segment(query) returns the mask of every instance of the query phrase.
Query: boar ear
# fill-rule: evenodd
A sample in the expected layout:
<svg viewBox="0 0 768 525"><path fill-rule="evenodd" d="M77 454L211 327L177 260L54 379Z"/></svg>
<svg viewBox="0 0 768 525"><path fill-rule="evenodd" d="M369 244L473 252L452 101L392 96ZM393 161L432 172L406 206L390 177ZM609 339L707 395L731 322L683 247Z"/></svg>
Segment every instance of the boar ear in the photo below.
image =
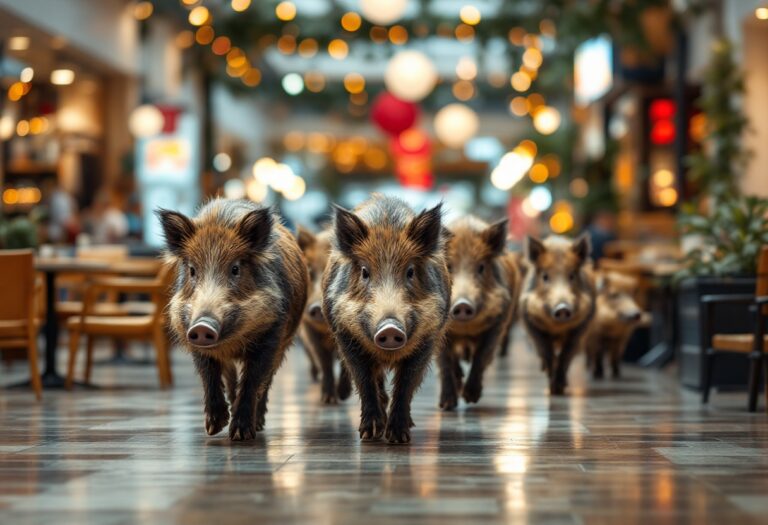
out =
<svg viewBox="0 0 768 525"><path fill-rule="evenodd" d="M308 230L301 226L298 225L296 235L297 241L300 248L303 252L306 252L308 248L314 245L316 241L316 237Z"/></svg>
<svg viewBox="0 0 768 525"><path fill-rule="evenodd" d="M337 205L332 204L335 211L334 228L335 234L339 249L347 255L351 254L355 246L367 238L369 231L366 225L356 214Z"/></svg>
<svg viewBox="0 0 768 525"><path fill-rule="evenodd" d="M572 250L582 262L586 261L590 257L591 253L591 241L590 237L588 233L584 233L578 238L574 241L571 247Z"/></svg>
<svg viewBox="0 0 768 525"><path fill-rule="evenodd" d="M508 220L505 218L487 227L481 234L482 239L491 250L493 256L497 256L501 254L506 247L507 227Z"/></svg>
<svg viewBox="0 0 768 525"><path fill-rule="evenodd" d="M442 202L433 208L423 211L412 220L407 229L407 234L409 238L416 242L421 249L423 255L428 255L434 253L438 248L440 244L443 228L441 223L442 211L441 213Z"/></svg>
<svg viewBox="0 0 768 525"><path fill-rule="evenodd" d="M187 217L179 212L159 208L154 212L160 221L163 231L166 244L169 251L174 255L178 255L185 243L194 235L196 227L192 221Z"/></svg>
<svg viewBox="0 0 768 525"><path fill-rule="evenodd" d="M546 251L546 247L542 241L531 236L527 236L526 241L525 248L525 252L527 257L530 262L535 264L540 256Z"/></svg>
<svg viewBox="0 0 768 525"><path fill-rule="evenodd" d="M274 222L271 209L267 207L263 207L252 211L245 215L237 227L239 236L248 241L252 249L256 251L262 251L270 244L272 227Z"/></svg>

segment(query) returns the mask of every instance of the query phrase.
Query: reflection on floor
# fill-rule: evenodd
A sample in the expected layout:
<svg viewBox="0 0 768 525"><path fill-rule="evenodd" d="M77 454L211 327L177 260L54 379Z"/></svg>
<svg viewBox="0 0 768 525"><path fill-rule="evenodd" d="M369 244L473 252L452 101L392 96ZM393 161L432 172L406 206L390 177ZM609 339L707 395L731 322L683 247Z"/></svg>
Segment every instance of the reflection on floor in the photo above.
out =
<svg viewBox="0 0 768 525"><path fill-rule="evenodd" d="M251 444L231 444L224 434L213 438L204 436L199 387L186 354L175 355L176 388L168 393L157 390L154 367L98 366L94 375L96 383L120 386L97 391L49 392L38 406L28 391L0 391L0 515L3 523L52 523L129 524L141 522L216 523L427 523L646 524L765 523L768 508L768 422L764 413L747 414L743 394L715 394L712 407L701 408L695 395L679 391L671 374L626 369L626 380L586 383L581 360L573 365L570 397L549 399L545 382L527 345L518 343L508 359L494 363L481 404L443 415L436 409L437 391L434 371L417 395L412 416L416 423L411 447L359 443L357 398L335 407L320 407L318 386L310 382L304 353L295 349L279 373L272 395L266 430Z"/></svg>

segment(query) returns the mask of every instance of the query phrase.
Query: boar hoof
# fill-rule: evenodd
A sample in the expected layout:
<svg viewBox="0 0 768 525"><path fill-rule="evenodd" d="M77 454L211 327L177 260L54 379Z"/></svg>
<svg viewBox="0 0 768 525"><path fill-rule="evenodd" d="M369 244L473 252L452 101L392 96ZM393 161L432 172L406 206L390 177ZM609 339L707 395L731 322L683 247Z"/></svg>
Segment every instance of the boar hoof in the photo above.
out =
<svg viewBox="0 0 768 525"><path fill-rule="evenodd" d="M252 423L241 421L233 421L230 425L229 429L230 439L233 441L242 441L251 440L255 438L256 429Z"/></svg>
<svg viewBox="0 0 768 525"><path fill-rule="evenodd" d="M443 411L448 411L452 410L456 408L458 404L458 400L456 394L452 393L453 394L442 394L439 405L440 409L445 410Z"/></svg>
<svg viewBox="0 0 768 525"><path fill-rule="evenodd" d="M482 391L482 384L475 382L467 382L464 386L462 393L463 397L467 403L477 403L481 397Z"/></svg>
<svg viewBox="0 0 768 525"><path fill-rule="evenodd" d="M385 426L384 423L383 418L369 418L362 420L359 429L361 440L365 441L376 440L380 439L383 435Z"/></svg>
<svg viewBox="0 0 768 525"><path fill-rule="evenodd" d="M218 434L226 426L229 421L229 414L228 409L214 414L207 413L205 416L205 430L208 435L211 436Z"/></svg>
<svg viewBox="0 0 768 525"><path fill-rule="evenodd" d="M566 395L565 394L565 385L560 383L556 383L551 385L550 389L551 393L551 395L560 396Z"/></svg>
<svg viewBox="0 0 768 525"><path fill-rule="evenodd" d="M326 392L322 394L321 399L322 404L327 405L334 405L338 404L338 400L335 393L330 393Z"/></svg>
<svg viewBox="0 0 768 525"><path fill-rule="evenodd" d="M386 428L385 439L391 444L405 444L409 443L411 439L409 430L403 426L399 425L393 425Z"/></svg>

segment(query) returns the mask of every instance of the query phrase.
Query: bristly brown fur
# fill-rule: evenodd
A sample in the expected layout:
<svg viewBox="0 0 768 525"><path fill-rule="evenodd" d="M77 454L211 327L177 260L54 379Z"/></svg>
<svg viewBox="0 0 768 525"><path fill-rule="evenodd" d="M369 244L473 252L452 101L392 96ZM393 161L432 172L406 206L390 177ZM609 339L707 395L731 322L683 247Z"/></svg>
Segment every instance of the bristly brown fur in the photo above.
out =
<svg viewBox="0 0 768 525"><path fill-rule="evenodd" d="M620 374L620 364L628 341L634 331L641 324L642 312L634 298L637 292L638 283L636 278L614 272L598 272L596 278L598 285L595 316L590 323L584 339L584 345L587 355L587 364L591 366L594 379L601 379L604 375L604 360L606 355L611 365L613 378L618 378Z"/></svg>
<svg viewBox="0 0 768 525"><path fill-rule="evenodd" d="M473 403L479 400L482 390L482 380L484 372L508 330L515 310L514 300L520 281L518 270L506 248L506 220L490 225L472 215L454 221L447 228L450 234L447 250L447 255L452 277L452 305L464 300L474 306L475 316L469 320L451 319L448 324L448 341L444 354L439 359L441 370L441 408L450 410L457 405L458 391L462 388L462 377L459 359L463 357L473 363L462 393L467 402Z"/></svg>
<svg viewBox="0 0 768 525"><path fill-rule="evenodd" d="M216 433L228 422L229 414L221 393L223 376L236 361L242 364L239 390L233 404L230 431L231 439L249 439L262 428L269 386L297 329L306 300L307 286L307 270L294 237L270 210L246 201L215 199L204 206L195 219L188 219L177 213L164 210L158 212L164 227L168 249L167 259L176 267L177 277L175 290L168 309L171 328L187 350L191 351L204 384L206 404L206 429L210 435ZM195 346L186 342L186 334L193 322L202 316L214 318L222 325L219 343L212 347ZM231 273L234 266L238 268L237 274Z"/></svg>
<svg viewBox="0 0 768 525"><path fill-rule="evenodd" d="M299 330L299 337L321 379L321 401L325 404L335 404L338 399L346 399L351 393L350 377L343 369L337 386L334 375L334 363L336 359L336 344L330 327L324 317L320 320L312 317L308 311L316 305L322 306L322 277L330 256L332 231L325 230L316 235L299 226L297 234L298 243L303 252L309 273L307 306Z"/></svg>
<svg viewBox="0 0 768 525"><path fill-rule="evenodd" d="M580 347L587 326L594 314L595 306L595 286L589 256L589 240L585 236L573 241L560 237L552 236L542 241L529 237L526 249L529 267L521 299L521 312L524 324L542 359L542 368L548 372L550 379L550 389L553 394L563 394L566 384L568 367L576 349ZM573 311L569 320L556 320L553 314L556 304L566 302Z"/></svg>
<svg viewBox="0 0 768 525"><path fill-rule="evenodd" d="M408 442L410 438L410 403L434 352L443 345L450 293L450 281L445 261L439 206L416 215L406 204L397 199L374 195L371 199L351 212L337 207L334 224L333 246L323 280L323 310L332 327L345 366L352 376L361 398L361 417L360 434L363 439L374 439L383 435L392 443ZM394 351L381 349L374 342L375 329L383 319L396 319L402 326L407 336L406 346ZM391 407L387 416L387 396L384 383L384 372L388 367L395 370Z"/></svg>

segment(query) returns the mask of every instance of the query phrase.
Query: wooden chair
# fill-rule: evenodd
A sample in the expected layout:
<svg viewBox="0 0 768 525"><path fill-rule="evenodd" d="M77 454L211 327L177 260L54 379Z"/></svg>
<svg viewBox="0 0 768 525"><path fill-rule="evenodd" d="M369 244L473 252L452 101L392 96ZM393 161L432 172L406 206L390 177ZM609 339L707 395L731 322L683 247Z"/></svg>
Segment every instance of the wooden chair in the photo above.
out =
<svg viewBox="0 0 768 525"><path fill-rule="evenodd" d="M733 353L746 354L750 362L748 394L748 410L753 413L756 409L761 375L765 375L766 381L765 397L768 410L768 335L766 335L766 324L768 324L768 246L763 246L758 257L756 296L739 294L727 295L706 295L701 298L702 339L703 369L702 403L708 402L715 359L718 353ZM754 315L754 329L752 333L725 334L713 334L710 321L713 317L714 306L720 304L749 304Z"/></svg>
<svg viewBox="0 0 768 525"><path fill-rule="evenodd" d="M33 252L29 250L10 250L0 252L0 312L0 349L9 348L26 348L29 364L32 387L38 400L42 398L42 386L37 364L37 335L39 326L36 299L39 294L34 268Z"/></svg>
<svg viewBox="0 0 768 525"><path fill-rule="evenodd" d="M164 312L168 298L168 292L172 278L171 266L163 266L156 278L113 277L97 278L89 283L84 299L81 315L69 318L67 324L70 335L69 350L69 359L66 386L70 388L74 379L74 371L81 335L86 335L86 354L85 383L90 381L92 367L94 338L101 337L148 340L154 343L157 354L157 365L160 384L161 388L170 387L173 383L170 363L169 346L165 331ZM98 315L95 309L97 297L105 293L137 293L150 295L153 307L152 313L143 315Z"/></svg>

